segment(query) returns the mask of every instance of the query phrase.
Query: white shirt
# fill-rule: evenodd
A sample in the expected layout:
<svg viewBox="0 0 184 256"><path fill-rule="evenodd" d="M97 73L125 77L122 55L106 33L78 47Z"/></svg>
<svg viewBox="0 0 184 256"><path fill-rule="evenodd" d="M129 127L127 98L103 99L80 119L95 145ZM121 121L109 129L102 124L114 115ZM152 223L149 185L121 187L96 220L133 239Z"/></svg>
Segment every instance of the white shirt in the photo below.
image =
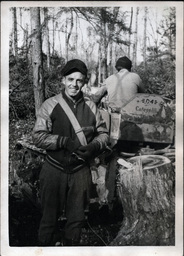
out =
<svg viewBox="0 0 184 256"><path fill-rule="evenodd" d="M107 78L104 83L104 86L101 87L96 95L101 95L105 93L105 91L107 91L109 104L109 107L114 108L120 108L126 104L137 92L138 94L138 88L141 84L141 80L138 74L131 72L130 72L126 69L122 69L117 73L112 75Z"/></svg>

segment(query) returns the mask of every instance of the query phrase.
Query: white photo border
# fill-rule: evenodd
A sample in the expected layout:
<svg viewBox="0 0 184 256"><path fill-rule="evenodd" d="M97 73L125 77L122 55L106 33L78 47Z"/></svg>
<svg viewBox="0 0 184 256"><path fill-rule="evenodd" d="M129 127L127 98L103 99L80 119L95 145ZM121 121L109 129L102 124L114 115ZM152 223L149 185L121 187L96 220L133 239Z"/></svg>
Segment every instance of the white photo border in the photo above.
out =
<svg viewBox="0 0 184 256"><path fill-rule="evenodd" d="M120 256L122 255L127 256L131 255L142 256L152 255L157 256L179 256L183 255L183 1L99 1L1 1L1 254L3 256L52 256L62 255L71 256L75 255L86 256L96 255L105 256ZM151 7L164 5L168 7L176 7L176 75L176 206L175 211L176 215L175 240L175 246L123 246L118 247L114 246L110 247L67 247L9 247L8 221L8 186L9 154L9 119L8 117L9 111L9 31L8 27L9 21L9 7L56 7L61 6L65 7L74 6L105 6L122 6L120 5L133 6L146 6Z"/></svg>

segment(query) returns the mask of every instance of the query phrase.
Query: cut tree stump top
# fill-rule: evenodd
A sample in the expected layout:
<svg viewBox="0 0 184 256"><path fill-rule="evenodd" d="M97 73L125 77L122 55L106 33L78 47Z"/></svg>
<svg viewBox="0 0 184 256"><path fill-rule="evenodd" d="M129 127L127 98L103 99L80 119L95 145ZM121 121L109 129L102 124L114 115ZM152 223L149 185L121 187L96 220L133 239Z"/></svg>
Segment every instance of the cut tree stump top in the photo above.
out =
<svg viewBox="0 0 184 256"><path fill-rule="evenodd" d="M130 163L134 163L138 161L140 161L142 164L143 170L156 168L159 167L160 167L166 164L170 164L171 162L168 158L164 156L154 155L144 155L140 156L136 156L129 159Z"/></svg>

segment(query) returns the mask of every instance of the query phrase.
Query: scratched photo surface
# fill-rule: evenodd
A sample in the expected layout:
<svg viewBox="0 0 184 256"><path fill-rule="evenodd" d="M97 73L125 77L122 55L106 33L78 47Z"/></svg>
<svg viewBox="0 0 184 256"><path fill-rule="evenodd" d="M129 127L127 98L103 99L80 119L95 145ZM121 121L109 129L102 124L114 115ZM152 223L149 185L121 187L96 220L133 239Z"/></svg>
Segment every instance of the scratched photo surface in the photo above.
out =
<svg viewBox="0 0 184 256"><path fill-rule="evenodd" d="M20 2L2 1L1 16L2 29L1 58L1 132L1 255L8 255L92 255L168 255L178 256L183 254L183 134L183 14L183 3L160 1L156 2L96 1L33 2L25 1ZM70 59L81 59L88 67L88 75L82 90L84 96L95 103L108 129L109 135L109 143L104 151L94 158L90 165L92 185L89 204L85 211L85 220L82 228L79 246L66 246L62 240L67 220L65 209L59 214L57 223L58 241L53 245L44 247L39 244L38 239L39 226L42 216L39 175L47 154L46 150L38 147L33 143L32 134L38 111L44 100L59 94L64 87L61 70ZM132 78L122 77L122 90L117 87L120 83L121 71L117 69L117 60L125 55L131 62L131 70L126 70ZM140 76L140 82L135 93L131 87L123 89L133 81L131 74Z"/></svg>

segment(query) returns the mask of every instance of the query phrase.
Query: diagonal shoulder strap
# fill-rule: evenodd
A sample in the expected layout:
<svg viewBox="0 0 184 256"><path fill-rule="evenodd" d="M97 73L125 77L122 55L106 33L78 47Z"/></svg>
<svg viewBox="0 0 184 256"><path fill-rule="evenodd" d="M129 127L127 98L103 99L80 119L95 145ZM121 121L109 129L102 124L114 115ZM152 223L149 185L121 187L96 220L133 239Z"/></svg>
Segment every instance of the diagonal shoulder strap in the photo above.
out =
<svg viewBox="0 0 184 256"><path fill-rule="evenodd" d="M56 96L57 101L58 101L62 108L65 112L65 113L68 117L75 131L76 135L77 135L80 142L83 146L87 145L86 137L85 136L83 131L74 114L67 103L64 99L62 95L63 94L60 94Z"/></svg>

